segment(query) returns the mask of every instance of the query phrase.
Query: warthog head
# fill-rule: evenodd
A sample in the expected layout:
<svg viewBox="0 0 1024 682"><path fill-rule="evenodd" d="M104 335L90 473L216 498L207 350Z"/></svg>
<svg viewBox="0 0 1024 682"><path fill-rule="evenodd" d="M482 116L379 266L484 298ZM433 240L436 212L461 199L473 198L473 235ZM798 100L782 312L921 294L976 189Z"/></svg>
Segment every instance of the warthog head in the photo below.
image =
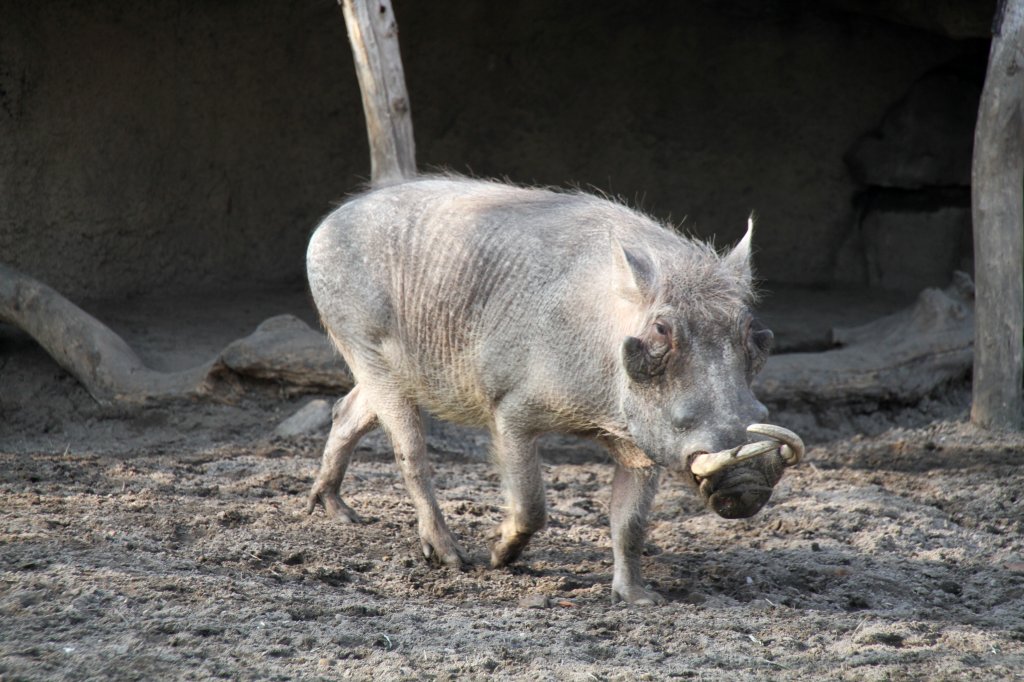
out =
<svg viewBox="0 0 1024 682"><path fill-rule="evenodd" d="M724 518L743 518L755 514L766 503L785 466L797 462L804 448L796 435L781 428L766 434L761 423L769 413L751 392L751 381L764 363L772 345L773 333L759 325L750 312L751 294L750 241L752 224L739 244L726 256L718 256L708 246L694 245L691 252L664 254L638 253L624 246L619 268L622 289L643 307L641 332L624 340L621 356L627 379L622 404L631 437L655 462L673 468L685 467L706 505ZM747 445L752 435L768 435L771 440Z"/></svg>

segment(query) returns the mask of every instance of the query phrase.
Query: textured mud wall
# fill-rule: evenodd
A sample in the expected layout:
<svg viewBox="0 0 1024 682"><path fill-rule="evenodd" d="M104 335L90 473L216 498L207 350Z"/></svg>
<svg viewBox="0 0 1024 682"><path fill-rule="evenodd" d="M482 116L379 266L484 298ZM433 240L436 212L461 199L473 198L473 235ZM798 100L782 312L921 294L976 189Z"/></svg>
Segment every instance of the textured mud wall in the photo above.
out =
<svg viewBox="0 0 1024 682"><path fill-rule="evenodd" d="M225 282L275 280L300 274L305 240L313 223L356 181L367 160L359 101L340 12L333 2L207 2L179 0L81 2L55 0L0 4L0 257L75 296L106 296L163 288L193 288Z"/></svg>
<svg viewBox="0 0 1024 682"><path fill-rule="evenodd" d="M976 46L896 24L798 2L590 3L583 12L567 3L428 3L396 1L421 168L439 167L526 182L591 185L626 198L721 243L738 237L750 209L761 215L757 262L761 275L774 282L831 283L840 250L857 226L856 196L863 188L842 157L925 73ZM299 280L306 238L318 218L369 173L364 126L340 9L330 0L270 2L44 0L0 5L0 258L78 297L118 296L160 289L187 290L214 285Z"/></svg>

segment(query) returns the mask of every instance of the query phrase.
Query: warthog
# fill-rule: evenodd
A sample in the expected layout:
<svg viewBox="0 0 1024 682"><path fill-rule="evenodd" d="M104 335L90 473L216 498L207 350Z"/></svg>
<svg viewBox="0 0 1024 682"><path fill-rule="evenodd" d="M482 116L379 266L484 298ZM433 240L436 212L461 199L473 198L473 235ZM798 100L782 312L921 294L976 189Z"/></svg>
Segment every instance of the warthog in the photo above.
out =
<svg viewBox="0 0 1024 682"><path fill-rule="evenodd" d="M750 232L725 256L617 203L582 193L563 193L450 177L424 177L368 191L348 201L325 219L311 239L307 259L309 283L325 328L358 382L334 410L333 424L308 504L310 513L319 505L340 521L355 522L360 518L340 497L340 486L358 439L379 425L386 429L416 510L423 555L434 562L459 568L469 561L443 520L432 486L420 410L425 409L442 419L489 428L508 506L507 518L494 529L490 565L499 568L516 559L546 520L544 485L535 442L546 431L578 434L602 442L615 461L610 514L614 561L612 601L656 604L664 599L644 585L639 564L646 520L663 466L684 468L707 505L726 518L750 517L766 503L785 466L799 459L803 446L791 431L759 424L768 414L749 387L769 351L773 333L759 326L751 314ZM747 427L774 438L748 444Z"/></svg>

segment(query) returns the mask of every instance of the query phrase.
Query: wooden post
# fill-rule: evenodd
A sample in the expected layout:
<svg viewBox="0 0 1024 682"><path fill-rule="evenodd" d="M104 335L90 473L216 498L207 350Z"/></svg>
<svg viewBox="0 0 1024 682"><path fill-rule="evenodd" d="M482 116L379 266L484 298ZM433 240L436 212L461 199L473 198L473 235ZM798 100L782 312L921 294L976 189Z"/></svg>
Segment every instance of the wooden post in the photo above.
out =
<svg viewBox="0 0 1024 682"><path fill-rule="evenodd" d="M972 422L983 427L1020 430L1022 423L1022 375L1024 344L1024 222L1024 110L1024 0L1002 0L996 13L988 68L975 131L972 176L972 208L975 261L976 297Z"/></svg>
<svg viewBox="0 0 1024 682"><path fill-rule="evenodd" d="M415 151L410 109L399 48L397 23L389 0L339 0L345 18L361 91L371 155L371 178L374 185L411 177L416 174Z"/></svg>

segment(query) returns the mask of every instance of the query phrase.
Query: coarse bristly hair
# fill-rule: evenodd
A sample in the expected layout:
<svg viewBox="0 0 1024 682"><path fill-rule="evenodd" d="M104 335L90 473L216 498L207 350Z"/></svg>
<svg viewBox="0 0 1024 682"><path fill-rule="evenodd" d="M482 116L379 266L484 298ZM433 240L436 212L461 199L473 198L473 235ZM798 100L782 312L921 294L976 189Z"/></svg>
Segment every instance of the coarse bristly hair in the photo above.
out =
<svg viewBox="0 0 1024 682"><path fill-rule="evenodd" d="M729 259L729 252L719 253L711 243L681 232L674 226L628 204L624 198L595 188L587 190L577 186L566 188L547 185L532 185L514 182L507 178L496 180L464 174L442 168L408 178L397 178L366 184L339 203L346 203L374 191L399 185L435 181L456 181L494 190L499 189L522 190L530 194L522 198L537 210L547 210L579 202L585 205L591 221L606 224L610 234L613 224L643 226L643 236L637 235L636 244L624 243L626 247L634 246L646 254L655 270L659 291L653 307L685 308L687 313L701 319L732 317L739 310L755 304L760 297L752 278L743 275ZM588 238L581 229L581 238ZM751 213L751 228L754 219Z"/></svg>
<svg viewBox="0 0 1024 682"><path fill-rule="evenodd" d="M610 227L611 223L642 225L648 229L633 242L627 241L621 246L639 249L652 265L657 296L653 308L661 310L685 308L687 313L701 319L728 318L757 302L758 296L748 263L731 255L731 251L721 254L708 242L681 234L672 226L636 209L630 207L611 197L599 197L587 192L574 190L568 193L588 202L590 211L602 214L602 218Z"/></svg>

